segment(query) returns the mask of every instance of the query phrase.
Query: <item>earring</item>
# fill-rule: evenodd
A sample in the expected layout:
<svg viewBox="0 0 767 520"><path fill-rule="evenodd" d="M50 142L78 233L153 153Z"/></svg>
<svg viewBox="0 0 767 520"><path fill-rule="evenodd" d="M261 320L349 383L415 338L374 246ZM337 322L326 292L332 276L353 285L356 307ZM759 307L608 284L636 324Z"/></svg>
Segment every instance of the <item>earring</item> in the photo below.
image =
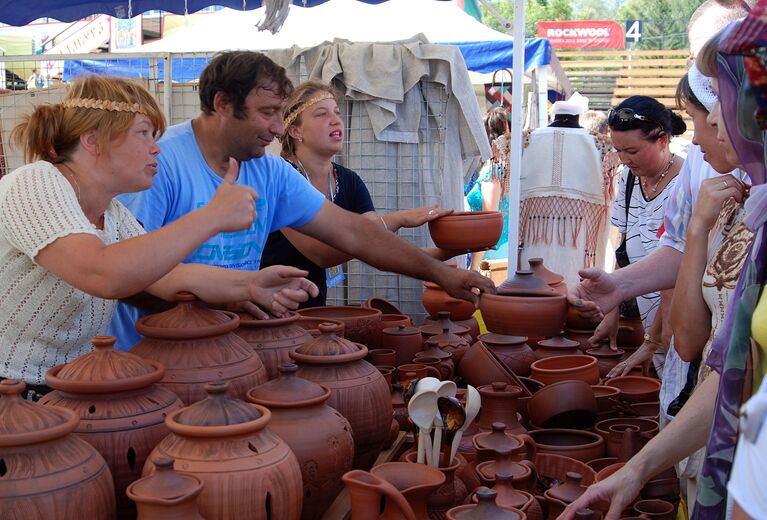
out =
<svg viewBox="0 0 767 520"><path fill-rule="evenodd" d="M297 138L298 142L303 142L303 138L302 137L298 137L300 138Z"/></svg>

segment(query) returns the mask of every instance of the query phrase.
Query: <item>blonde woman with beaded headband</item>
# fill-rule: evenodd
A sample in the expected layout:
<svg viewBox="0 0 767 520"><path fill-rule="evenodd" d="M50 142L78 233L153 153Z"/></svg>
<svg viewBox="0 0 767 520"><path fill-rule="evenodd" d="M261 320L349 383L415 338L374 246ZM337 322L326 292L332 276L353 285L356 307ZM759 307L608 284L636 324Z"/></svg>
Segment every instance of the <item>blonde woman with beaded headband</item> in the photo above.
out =
<svg viewBox="0 0 767 520"><path fill-rule="evenodd" d="M147 234L137 220L115 197L119 194L149 189L157 170L157 136L165 130L165 119L152 95L139 84L119 77L88 76L74 81L62 103L37 106L11 134L29 162L0 180L0 307L0 378L20 379L30 385L31 398L46 392L44 376L48 369L90 351L92 337L105 334L117 299L145 292L172 302L178 291L190 291L209 303L254 302L279 315L318 292L315 286L303 278L307 272L282 266L254 272L231 270L195 264L178 265L183 258L215 234L249 229L256 217L255 202L257 195L252 188L235 184L239 164L232 159L223 183L205 206L158 230Z"/></svg>
<svg viewBox="0 0 767 520"><path fill-rule="evenodd" d="M388 231L395 232L402 227L416 227L451 212L435 206L398 211L381 216L376 213L369 191L357 173L332 161L334 156L342 151L345 137L345 129L339 106L338 94L330 85L317 81L308 81L298 86L288 100L283 121L284 131L281 138L282 150L281 155L330 201L339 206L378 223ZM309 272L308 278L320 288L320 295L304 303L302 307L325 305L327 286L331 287L343 279L342 263L350 260L351 256L290 228L284 228L270 234L262 255L262 266L285 264L302 268ZM435 249L426 249L431 256L444 260L464 252L452 252Z"/></svg>

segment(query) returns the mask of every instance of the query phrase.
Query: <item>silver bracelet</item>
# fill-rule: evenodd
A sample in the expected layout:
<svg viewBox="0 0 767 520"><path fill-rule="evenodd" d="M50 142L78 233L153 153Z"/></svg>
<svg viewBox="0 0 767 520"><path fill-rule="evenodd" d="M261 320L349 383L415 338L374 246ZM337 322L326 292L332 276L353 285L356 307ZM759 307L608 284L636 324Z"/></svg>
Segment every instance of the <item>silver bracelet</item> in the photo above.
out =
<svg viewBox="0 0 767 520"><path fill-rule="evenodd" d="M383 225L386 230L386 231L390 231L387 224L386 223L382 216L379 216L380 219L383 224Z"/></svg>

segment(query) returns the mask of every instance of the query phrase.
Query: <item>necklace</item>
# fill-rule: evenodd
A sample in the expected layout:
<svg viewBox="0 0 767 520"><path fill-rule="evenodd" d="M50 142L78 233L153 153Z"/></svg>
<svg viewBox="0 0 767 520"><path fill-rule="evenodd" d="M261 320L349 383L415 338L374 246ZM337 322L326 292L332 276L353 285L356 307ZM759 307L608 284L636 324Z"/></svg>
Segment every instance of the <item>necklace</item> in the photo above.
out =
<svg viewBox="0 0 767 520"><path fill-rule="evenodd" d="M670 168L674 161L675 157L672 153L671 158L665 167L660 174L658 181L655 183L651 189L651 193L656 193L659 185L668 173ZM647 190L647 183L642 179L642 184L645 190Z"/></svg>
<svg viewBox="0 0 767 520"><path fill-rule="evenodd" d="M336 191L334 188L335 168L331 161L331 166L327 173L328 191L328 197L331 202L334 202ZM311 183L308 171L298 156L294 155L300 169L300 171L305 178Z"/></svg>
<svg viewBox="0 0 767 520"><path fill-rule="evenodd" d="M79 184L76 179L74 170L71 167L64 163L61 163L62 166L66 167L69 172L67 175L71 180L74 186L78 203L81 203L81 190Z"/></svg>

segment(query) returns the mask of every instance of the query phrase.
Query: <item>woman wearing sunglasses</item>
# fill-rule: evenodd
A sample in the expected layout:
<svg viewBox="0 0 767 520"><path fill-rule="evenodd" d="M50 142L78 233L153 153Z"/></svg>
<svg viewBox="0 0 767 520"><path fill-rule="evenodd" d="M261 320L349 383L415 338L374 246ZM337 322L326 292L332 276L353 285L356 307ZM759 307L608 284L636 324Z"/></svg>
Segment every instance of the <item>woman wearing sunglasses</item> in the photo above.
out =
<svg viewBox="0 0 767 520"><path fill-rule="evenodd" d="M648 255L657 247L663 222L664 206L684 160L671 152L669 145L672 136L682 134L687 128L682 118L651 97L643 96L632 96L608 112L608 123L612 143L624 167L620 177L620 189L613 208L612 223L622 234L622 241L616 252L618 266L623 267L636 262ZM632 360L632 364L648 362L656 352L655 369L661 375L664 355L661 339L662 325L661 301L670 302L670 295L653 292L628 301L607 315L599 327L599 332L607 330L611 345L614 349L619 315L641 319L646 332L645 341Z"/></svg>

